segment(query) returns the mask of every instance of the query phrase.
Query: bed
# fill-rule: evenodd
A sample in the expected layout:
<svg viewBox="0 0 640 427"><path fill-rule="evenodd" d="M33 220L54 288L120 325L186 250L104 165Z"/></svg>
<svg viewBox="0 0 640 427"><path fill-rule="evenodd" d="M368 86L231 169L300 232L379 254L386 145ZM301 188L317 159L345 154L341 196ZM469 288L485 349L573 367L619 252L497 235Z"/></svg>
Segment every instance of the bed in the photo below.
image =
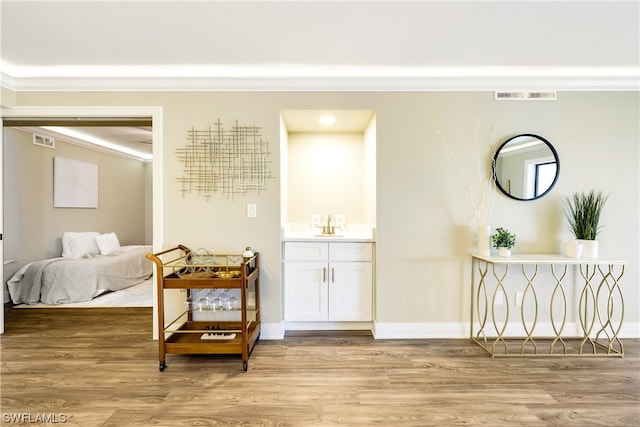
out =
<svg viewBox="0 0 640 427"><path fill-rule="evenodd" d="M93 232L65 233L62 238L63 256L29 263L16 272L7 283L12 302L16 304L39 304L55 305L76 302L88 301L106 292L121 290L146 281L152 275L153 264L144 256L152 251L151 246L141 245L120 246L115 233L102 234Z"/></svg>

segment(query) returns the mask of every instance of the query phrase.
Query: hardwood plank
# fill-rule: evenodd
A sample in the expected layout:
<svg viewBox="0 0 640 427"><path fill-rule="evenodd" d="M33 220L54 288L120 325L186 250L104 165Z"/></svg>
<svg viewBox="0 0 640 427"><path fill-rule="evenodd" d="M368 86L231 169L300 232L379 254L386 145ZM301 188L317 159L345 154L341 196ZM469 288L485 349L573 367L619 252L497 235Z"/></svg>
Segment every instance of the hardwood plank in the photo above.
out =
<svg viewBox="0 0 640 427"><path fill-rule="evenodd" d="M492 358L469 340L375 340L366 332L298 332L287 334L284 340L258 342L249 361L249 370L243 373L241 358L235 355L167 355L167 370L158 372L157 342L151 340L152 314L149 308L126 309L54 309L10 310L5 319L6 333L0 337L0 404L3 416L15 414L64 414L67 425L98 426L274 425L307 426L381 425L410 426L489 425L493 426L640 425L640 340L624 340L624 358L562 357L532 358Z"/></svg>

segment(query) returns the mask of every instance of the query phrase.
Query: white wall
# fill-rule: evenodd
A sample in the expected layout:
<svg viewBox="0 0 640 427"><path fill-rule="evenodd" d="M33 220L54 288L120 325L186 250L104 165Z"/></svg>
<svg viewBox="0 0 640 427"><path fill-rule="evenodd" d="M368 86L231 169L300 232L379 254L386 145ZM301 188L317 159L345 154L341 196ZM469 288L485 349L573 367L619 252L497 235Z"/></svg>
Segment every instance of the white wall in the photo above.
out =
<svg viewBox="0 0 640 427"><path fill-rule="evenodd" d="M312 214L318 214L324 218L327 214L344 214L348 222L365 223L365 195L364 174L365 146L363 133L338 133L334 132L318 133L308 133L296 132L288 135L288 214L289 222L300 223L310 223Z"/></svg>
<svg viewBox="0 0 640 427"><path fill-rule="evenodd" d="M237 251L250 244L263 255L262 288L263 322L276 326L282 321L282 297L280 240L281 208L280 176L273 179L267 190L232 199L217 196L208 201L195 195L181 196L176 179L181 169L174 150L185 143L188 128L207 126L219 118L224 123L255 124L262 127L265 139L270 141L273 172L280 171L280 111L287 109L368 109L376 111L376 223L377 227L376 320L390 329L411 327L432 336L445 333L454 336L468 335L470 261L475 223L470 206L446 162L439 135L443 134L469 171L474 171L474 131L479 124L481 154L489 157L494 143L521 133L537 133L552 142L560 156L560 179L550 194L537 201L519 202L497 194L490 224L509 228L519 235L515 252L553 252L570 236L562 215L564 197L575 191L597 189L611 194L602 217L601 256L625 259L628 263L622 285L627 305L624 334L640 337L639 232L639 92L559 92L557 101L504 102L494 101L492 92L239 92L142 92L138 93L24 92L15 94L17 106L54 105L155 105L163 107L164 129L164 231L166 247L181 243L197 248L202 246ZM246 218L246 206L249 202L258 204L258 218ZM492 126L495 140L488 138Z"/></svg>
<svg viewBox="0 0 640 427"><path fill-rule="evenodd" d="M364 163L363 167L364 171L364 218L363 223L375 226L376 222L376 146L377 142L376 137L376 116L374 114L364 133Z"/></svg>

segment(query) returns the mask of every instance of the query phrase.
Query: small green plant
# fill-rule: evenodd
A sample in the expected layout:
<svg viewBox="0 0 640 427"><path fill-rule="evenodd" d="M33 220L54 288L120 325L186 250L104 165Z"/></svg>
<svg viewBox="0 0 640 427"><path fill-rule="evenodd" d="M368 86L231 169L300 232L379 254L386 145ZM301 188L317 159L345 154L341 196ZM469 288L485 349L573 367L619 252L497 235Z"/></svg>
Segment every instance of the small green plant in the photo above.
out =
<svg viewBox="0 0 640 427"><path fill-rule="evenodd" d="M491 237L493 245L496 248L504 247L510 249L514 247L516 243L516 235L501 227L496 229L496 234L492 235Z"/></svg>
<svg viewBox="0 0 640 427"><path fill-rule="evenodd" d="M571 198L567 197L565 213L570 228L575 238L583 240L595 240L600 230L599 221L601 213L608 196L603 195L603 193L592 190L588 193L574 193Z"/></svg>

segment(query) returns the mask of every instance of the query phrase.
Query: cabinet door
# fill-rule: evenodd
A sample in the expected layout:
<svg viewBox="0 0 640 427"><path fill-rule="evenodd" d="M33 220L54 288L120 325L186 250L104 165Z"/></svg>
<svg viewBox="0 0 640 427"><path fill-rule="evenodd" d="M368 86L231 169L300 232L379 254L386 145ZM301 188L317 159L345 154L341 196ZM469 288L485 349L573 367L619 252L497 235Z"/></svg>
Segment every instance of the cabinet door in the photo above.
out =
<svg viewBox="0 0 640 427"><path fill-rule="evenodd" d="M284 247L284 258L288 261L292 260L297 261L328 261L328 254L329 246L327 242L285 242Z"/></svg>
<svg viewBox="0 0 640 427"><path fill-rule="evenodd" d="M285 262L284 270L285 278L285 320L290 321L326 321L328 310L328 270L326 262L308 261L297 261L295 262Z"/></svg>
<svg viewBox="0 0 640 427"><path fill-rule="evenodd" d="M335 262L329 264L329 321L372 321L372 264L369 262Z"/></svg>
<svg viewBox="0 0 640 427"><path fill-rule="evenodd" d="M372 261L372 244L363 242L333 242L329 244L329 261Z"/></svg>

